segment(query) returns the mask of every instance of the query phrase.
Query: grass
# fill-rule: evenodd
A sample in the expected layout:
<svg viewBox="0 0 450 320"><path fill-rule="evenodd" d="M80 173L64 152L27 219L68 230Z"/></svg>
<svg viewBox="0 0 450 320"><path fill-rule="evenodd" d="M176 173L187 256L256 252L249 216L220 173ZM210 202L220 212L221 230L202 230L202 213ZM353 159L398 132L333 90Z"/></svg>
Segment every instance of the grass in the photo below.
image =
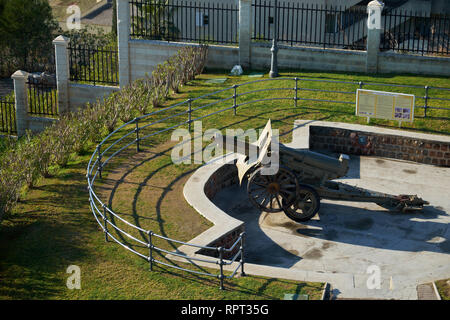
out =
<svg viewBox="0 0 450 320"><path fill-rule="evenodd" d="M435 281L436 286L440 295L442 300L450 300L450 279L445 279L443 280Z"/></svg>
<svg viewBox="0 0 450 320"><path fill-rule="evenodd" d="M311 299L319 299L323 284L250 276L225 281L225 291L218 290L218 280L195 275L157 265L153 272L148 271L148 263L119 246L106 241L90 211L85 179L85 172L90 154L73 155L67 167L57 172L52 178L44 179L26 193L12 213L4 219L0 227L0 299L282 299L285 293L309 294ZM171 148L176 142L170 141L172 130L143 141L142 152L137 153L131 148L116 156L106 169L103 179L96 182L96 192L113 210L129 221L147 230L180 240L188 241L210 227L211 223L203 218L185 202L181 192L185 182L199 165L174 166L170 159ZM292 101L267 101L240 107L235 116L231 110L203 119L203 129L216 128L223 131L228 128L262 128L269 118L273 118L273 126L283 132L282 142L290 141L290 131L295 119L316 119L366 124L364 119L356 117L352 106L302 101L295 109ZM229 77L223 71L209 71L196 79L167 101L169 105L253 79L247 76ZM450 88L450 79L435 77L401 76L370 76L354 74L336 74L309 72L296 73L287 71L281 75L291 77L298 76L320 79L334 79L413 84L417 83ZM449 133L448 121L442 120L444 109L431 117L404 126L409 130L445 134ZM81 290L68 290L65 284L68 277L66 270L70 264L81 267ZM186 115L169 119L142 130L141 136L186 120ZM233 101L229 100L212 107L198 110L193 113L193 119L231 105ZM273 88L293 87L288 81L249 84L246 91L269 85ZM218 96L229 97L232 91L227 92L195 102L193 108L205 103L216 101ZM186 109L182 106L149 118L147 123ZM238 103L257 98L269 97L267 93L256 93L240 97ZM302 91L303 97L330 98L330 94ZM116 221L117 225L134 236L146 239L143 235ZM207 79L228 77L224 84L208 84ZM291 96L292 91L270 91L274 97ZM373 124L396 128L397 123L377 120ZM173 243L161 241L156 245L173 251ZM111 138L118 138L132 128L126 127ZM146 249L130 244L135 249L146 254ZM106 156L111 154L119 147L113 147ZM122 142L131 141L133 134ZM170 261L176 265L185 266L179 262ZM323 84L310 83L318 88ZM160 255L158 259L170 260ZM91 145L90 152L96 147Z"/></svg>

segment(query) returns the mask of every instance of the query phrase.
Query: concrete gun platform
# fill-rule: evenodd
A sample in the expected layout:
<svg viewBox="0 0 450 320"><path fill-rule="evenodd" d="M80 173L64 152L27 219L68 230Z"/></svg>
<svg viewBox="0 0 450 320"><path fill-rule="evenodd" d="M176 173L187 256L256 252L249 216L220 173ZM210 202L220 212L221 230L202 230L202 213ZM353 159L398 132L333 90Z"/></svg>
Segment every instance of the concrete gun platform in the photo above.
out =
<svg viewBox="0 0 450 320"><path fill-rule="evenodd" d="M246 180L241 187L234 185L224 189L215 196L213 201L215 205L232 217L244 221L247 235L246 248L246 261L251 264L286 268L290 270L312 271L336 276L340 274L345 275L345 283L338 287L334 286L334 295L343 298L380 298L417 299L417 284L450 277L450 175L450 169L439 167L383 158L351 156L349 172L345 178L339 180L351 185L393 194L416 194L431 203L423 211L415 213L392 213L375 204L341 201L322 201L320 211L312 220L302 224L294 222L281 213L271 213L259 212L249 201L246 191ZM380 270L381 287L377 289L369 289L367 283L372 281L373 272L372 265Z"/></svg>

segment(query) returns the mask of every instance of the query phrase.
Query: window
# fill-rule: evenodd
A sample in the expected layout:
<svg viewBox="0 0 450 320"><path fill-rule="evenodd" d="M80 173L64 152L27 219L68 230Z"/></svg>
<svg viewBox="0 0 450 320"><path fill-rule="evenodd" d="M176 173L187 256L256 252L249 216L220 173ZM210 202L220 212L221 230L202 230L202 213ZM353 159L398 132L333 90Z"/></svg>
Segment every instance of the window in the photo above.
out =
<svg viewBox="0 0 450 320"><path fill-rule="evenodd" d="M202 12L197 12L196 15L196 25L197 27L201 27L205 26L209 24L209 16L206 14Z"/></svg>

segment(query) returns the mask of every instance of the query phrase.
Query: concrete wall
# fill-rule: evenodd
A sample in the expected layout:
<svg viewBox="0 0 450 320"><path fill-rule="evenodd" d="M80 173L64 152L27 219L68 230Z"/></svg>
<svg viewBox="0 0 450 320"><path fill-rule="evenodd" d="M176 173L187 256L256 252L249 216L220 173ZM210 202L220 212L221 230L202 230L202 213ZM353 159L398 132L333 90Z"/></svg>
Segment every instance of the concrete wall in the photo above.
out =
<svg viewBox="0 0 450 320"><path fill-rule="evenodd" d="M379 53L378 58L378 72L383 73L407 73L422 74L442 76L450 76L450 57L428 57L424 56L390 53Z"/></svg>
<svg viewBox="0 0 450 320"><path fill-rule="evenodd" d="M165 61L183 47L188 46L198 46L198 44L182 43L178 43L153 40L129 40L129 65L130 63L129 69L131 81L145 77L146 74L150 75L154 68L159 64ZM209 48L208 60L206 66L212 68L220 68L231 69L234 65L238 64L239 58L239 49L236 47L212 45Z"/></svg>
<svg viewBox="0 0 450 320"><path fill-rule="evenodd" d="M366 64L366 52L335 49L322 49L302 47L296 47L296 48L280 46L278 54L278 66L282 68L311 69L331 71L365 72ZM251 64L253 68L260 69L266 69L270 68L270 64L271 54L269 46L260 44L253 44L251 50Z"/></svg>
<svg viewBox="0 0 450 320"><path fill-rule="evenodd" d="M68 88L69 94L69 110L74 111L87 103L93 103L99 99L103 99L108 96L115 91L119 91L119 87L107 86L98 86L82 84L78 84L69 82Z"/></svg>

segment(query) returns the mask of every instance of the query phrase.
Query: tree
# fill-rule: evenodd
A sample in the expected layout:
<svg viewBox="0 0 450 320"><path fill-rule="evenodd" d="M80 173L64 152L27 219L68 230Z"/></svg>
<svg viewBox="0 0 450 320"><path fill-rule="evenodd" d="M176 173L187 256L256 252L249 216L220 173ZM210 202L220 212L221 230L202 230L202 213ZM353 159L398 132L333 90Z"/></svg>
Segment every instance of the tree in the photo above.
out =
<svg viewBox="0 0 450 320"><path fill-rule="evenodd" d="M52 41L59 28L58 22L54 18L52 14L52 10L47 0L0 0L0 9L3 8L0 12L0 33L3 40L1 45L6 47L11 55L17 60L16 68L32 71L30 69L42 63L52 55L53 50Z"/></svg>

